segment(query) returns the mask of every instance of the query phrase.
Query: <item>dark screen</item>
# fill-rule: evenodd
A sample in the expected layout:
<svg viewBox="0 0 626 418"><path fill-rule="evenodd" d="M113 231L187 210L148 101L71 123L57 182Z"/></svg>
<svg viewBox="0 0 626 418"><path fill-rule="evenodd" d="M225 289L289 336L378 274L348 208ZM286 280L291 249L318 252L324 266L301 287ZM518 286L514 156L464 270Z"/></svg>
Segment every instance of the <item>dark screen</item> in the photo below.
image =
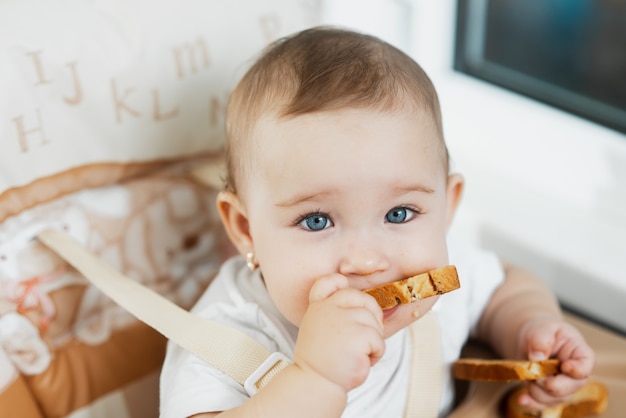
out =
<svg viewBox="0 0 626 418"><path fill-rule="evenodd" d="M455 68L459 70L545 102L616 129L626 132L626 0L458 0L457 38Z"/></svg>

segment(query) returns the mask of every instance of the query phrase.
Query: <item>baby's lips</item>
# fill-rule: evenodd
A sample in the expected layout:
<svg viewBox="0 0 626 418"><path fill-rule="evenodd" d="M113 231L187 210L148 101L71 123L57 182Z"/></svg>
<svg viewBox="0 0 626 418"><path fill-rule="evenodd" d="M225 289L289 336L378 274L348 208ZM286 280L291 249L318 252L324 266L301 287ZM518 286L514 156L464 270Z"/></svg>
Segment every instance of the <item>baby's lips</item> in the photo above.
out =
<svg viewBox="0 0 626 418"><path fill-rule="evenodd" d="M383 310L389 309L401 304L405 304L437 295L447 293L460 287L456 267L452 265L439 268L404 279L375 287L364 291L374 297Z"/></svg>
<svg viewBox="0 0 626 418"><path fill-rule="evenodd" d="M396 306L389 308L383 310L383 320L385 320L395 313L395 312L399 306L400 305L396 305Z"/></svg>

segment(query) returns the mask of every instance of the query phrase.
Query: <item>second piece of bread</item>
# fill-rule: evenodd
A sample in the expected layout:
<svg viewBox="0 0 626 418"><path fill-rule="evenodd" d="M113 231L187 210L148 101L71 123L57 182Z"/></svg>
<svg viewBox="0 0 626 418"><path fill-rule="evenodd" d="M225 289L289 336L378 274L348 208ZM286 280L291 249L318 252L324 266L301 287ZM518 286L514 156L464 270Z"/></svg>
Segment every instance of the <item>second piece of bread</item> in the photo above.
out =
<svg viewBox="0 0 626 418"><path fill-rule="evenodd" d="M465 380L502 381L535 380L544 377L557 374L559 372L560 362L558 359L551 359L539 361L513 360L506 360L498 359L494 360L486 359L476 359L464 358L455 362L453 366L453 370L455 378Z"/></svg>
<svg viewBox="0 0 626 418"><path fill-rule="evenodd" d="M600 414L607 408L608 400L608 391L605 385L597 381L588 381L584 387L578 391L567 401L561 404L538 411L526 409L519 404L519 397L528 391L523 386L518 388L507 396L506 407L506 418L580 418Z"/></svg>

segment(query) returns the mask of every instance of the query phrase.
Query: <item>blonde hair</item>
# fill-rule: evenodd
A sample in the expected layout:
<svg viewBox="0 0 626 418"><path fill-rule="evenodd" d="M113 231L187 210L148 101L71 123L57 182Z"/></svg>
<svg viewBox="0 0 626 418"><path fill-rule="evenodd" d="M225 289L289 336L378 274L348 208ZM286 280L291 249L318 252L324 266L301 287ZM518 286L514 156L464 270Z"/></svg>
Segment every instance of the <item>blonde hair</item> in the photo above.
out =
<svg viewBox="0 0 626 418"><path fill-rule="evenodd" d="M287 118L317 112L349 108L365 108L383 111L393 111L408 108L427 113L435 127L441 141L447 173L448 167L448 153L444 142L439 101L433 84L421 67L412 59L400 50L373 36L331 27L315 27L278 40L269 45L260 57L243 77L232 94L228 105L226 125L227 133L226 151L227 165L226 190L236 191L244 171L244 165L253 162L254 147L250 140L256 123L265 115Z"/></svg>

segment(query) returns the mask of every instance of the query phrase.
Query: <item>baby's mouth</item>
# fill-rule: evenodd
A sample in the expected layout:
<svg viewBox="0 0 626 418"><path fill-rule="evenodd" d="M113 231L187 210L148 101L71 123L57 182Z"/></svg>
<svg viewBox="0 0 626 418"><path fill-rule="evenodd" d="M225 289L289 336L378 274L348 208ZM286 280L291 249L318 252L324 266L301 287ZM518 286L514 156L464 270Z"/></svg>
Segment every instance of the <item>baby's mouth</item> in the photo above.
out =
<svg viewBox="0 0 626 418"><path fill-rule="evenodd" d="M387 320L390 317L397 311L400 306L400 304L397 304L396 306L383 310L383 320Z"/></svg>

